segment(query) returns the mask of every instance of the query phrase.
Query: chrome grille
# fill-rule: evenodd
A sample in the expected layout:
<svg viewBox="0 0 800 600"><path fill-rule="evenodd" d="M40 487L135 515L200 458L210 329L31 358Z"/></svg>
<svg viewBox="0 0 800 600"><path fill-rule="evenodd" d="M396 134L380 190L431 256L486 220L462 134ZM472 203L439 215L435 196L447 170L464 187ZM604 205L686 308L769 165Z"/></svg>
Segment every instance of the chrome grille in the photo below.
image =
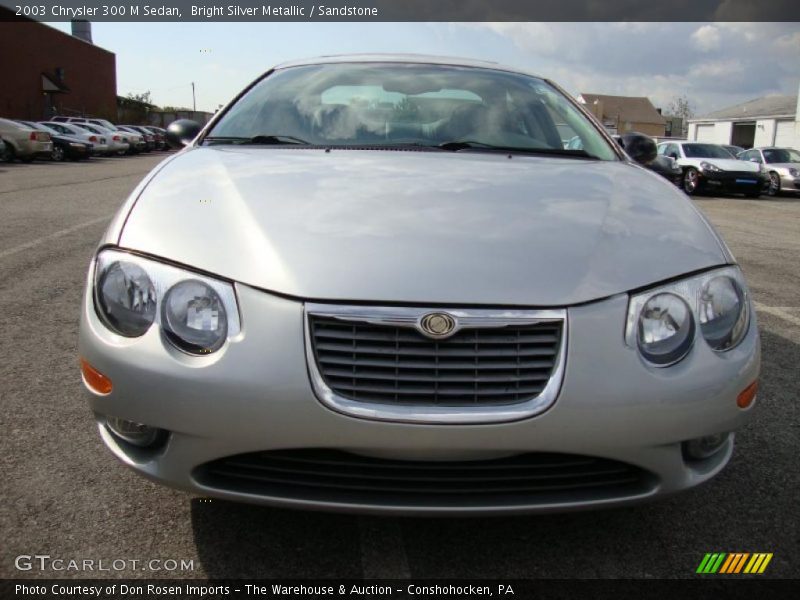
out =
<svg viewBox="0 0 800 600"><path fill-rule="evenodd" d="M513 406L536 399L550 386L557 368L562 362L563 319L501 318L461 316L459 329L448 339L429 339L418 330L419 317L426 311L410 309L411 315L383 314L376 316L308 313L308 340L316 373L330 396L356 404L426 407L487 410Z"/></svg>

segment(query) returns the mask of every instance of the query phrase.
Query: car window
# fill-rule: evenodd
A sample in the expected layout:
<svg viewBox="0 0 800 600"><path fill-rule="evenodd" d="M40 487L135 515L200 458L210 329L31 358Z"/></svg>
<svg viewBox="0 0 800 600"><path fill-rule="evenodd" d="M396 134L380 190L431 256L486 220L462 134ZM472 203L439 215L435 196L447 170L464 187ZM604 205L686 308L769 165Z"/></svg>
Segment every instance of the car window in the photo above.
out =
<svg viewBox="0 0 800 600"><path fill-rule="evenodd" d="M773 148L763 150L764 159L765 159L767 163L781 163L800 162L800 152L792 149Z"/></svg>
<svg viewBox="0 0 800 600"><path fill-rule="evenodd" d="M345 63L305 66L278 70L260 81L228 110L209 133L208 137L249 139L255 136L290 136L316 145L367 146L394 146L400 144L432 146L447 142L468 141L498 146L528 149L552 149L563 151L566 144L603 160L617 160L617 154L588 118L559 92L543 80L519 74L489 69L420 64Z"/></svg>
<svg viewBox="0 0 800 600"><path fill-rule="evenodd" d="M683 144L683 152L687 158L707 158L730 159L731 157L730 153L722 147L714 144L694 143L689 143L687 144Z"/></svg>

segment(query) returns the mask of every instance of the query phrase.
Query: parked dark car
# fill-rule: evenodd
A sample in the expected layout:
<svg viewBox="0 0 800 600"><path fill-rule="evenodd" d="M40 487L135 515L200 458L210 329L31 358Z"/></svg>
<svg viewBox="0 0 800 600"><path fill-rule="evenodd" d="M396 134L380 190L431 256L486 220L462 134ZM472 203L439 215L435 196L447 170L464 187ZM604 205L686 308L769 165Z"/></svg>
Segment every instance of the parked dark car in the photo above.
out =
<svg viewBox="0 0 800 600"><path fill-rule="evenodd" d="M170 149L166 139L166 130L162 128L154 126L142 126L142 129L149 131L155 136L156 140L156 147L160 150L168 150Z"/></svg>
<svg viewBox="0 0 800 600"><path fill-rule="evenodd" d="M138 133L144 136L146 144L146 151L148 152L157 149L156 138L153 132L149 131L145 128L140 126L130 125L122 125L118 128Z"/></svg>
<svg viewBox="0 0 800 600"><path fill-rule="evenodd" d="M674 159L670 157L661 155L656 155L654 159L644 165L644 166L660 175L678 187L681 187L682 175L682 171ZM625 150L624 136L618 135L612 135L616 142Z"/></svg>
<svg viewBox="0 0 800 600"><path fill-rule="evenodd" d="M53 148L50 156L53 161L60 162L67 159L74 160L84 160L90 158L92 154L93 145L81 139L63 134L45 125L31 121L18 120L17 122L30 128L49 133L53 144Z"/></svg>

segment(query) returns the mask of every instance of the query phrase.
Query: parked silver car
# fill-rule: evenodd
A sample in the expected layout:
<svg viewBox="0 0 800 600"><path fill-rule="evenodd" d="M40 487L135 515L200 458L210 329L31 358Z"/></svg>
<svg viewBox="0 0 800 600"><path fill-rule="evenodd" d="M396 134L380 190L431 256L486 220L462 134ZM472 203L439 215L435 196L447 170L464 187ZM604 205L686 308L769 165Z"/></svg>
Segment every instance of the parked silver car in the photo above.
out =
<svg viewBox="0 0 800 600"><path fill-rule="evenodd" d="M82 123L76 122L70 124L96 134L106 140L107 148L106 155L122 155L127 154L130 148L130 144L123 135L123 132L109 129L109 128L91 123Z"/></svg>
<svg viewBox="0 0 800 600"><path fill-rule="evenodd" d="M772 196L777 195L782 191L800 193L800 152L791 148L761 147L749 150L738 155L738 159L761 164L768 174L770 179L768 193Z"/></svg>
<svg viewBox="0 0 800 600"><path fill-rule="evenodd" d="M31 162L37 158L49 158L52 151L53 145L49 134L8 119L0 118L0 136L4 141L5 148L3 158L8 162L12 162L16 159L26 162Z"/></svg>
<svg viewBox="0 0 800 600"><path fill-rule="evenodd" d="M742 273L722 240L683 192L631 160L652 161L656 145L647 137L626 144L630 159L581 106L550 81L491 63L405 56L359 56L288 63L266 73L203 128L188 121L171 124L170 137L187 145L148 174L114 218L89 268L81 314L79 350L86 393L104 443L124 464L154 481L214 497L282 506L349 511L427 514L512 513L592 508L642 501L695 486L715 476L732 457L735 431L752 416L760 359L756 318ZM566 128L582 140L580 151L562 148Z"/></svg>

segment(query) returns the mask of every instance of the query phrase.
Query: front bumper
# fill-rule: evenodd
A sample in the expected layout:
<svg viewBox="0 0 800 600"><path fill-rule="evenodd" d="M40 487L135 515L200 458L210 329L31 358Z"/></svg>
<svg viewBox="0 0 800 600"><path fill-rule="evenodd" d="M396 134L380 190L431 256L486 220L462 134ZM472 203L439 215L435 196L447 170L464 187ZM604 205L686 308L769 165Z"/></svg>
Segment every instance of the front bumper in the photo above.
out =
<svg viewBox="0 0 800 600"><path fill-rule="evenodd" d="M800 178L796 178L788 174L780 174L781 184L781 191L792 192L800 192Z"/></svg>
<svg viewBox="0 0 800 600"><path fill-rule="evenodd" d="M725 466L733 450L733 437L710 459L689 463L682 458L681 442L711 434L736 431L753 411L736 407L737 394L758 378L760 354L757 327L753 316L747 336L738 347L722 355L714 354L701 339L683 361L665 370L646 367L636 351L624 345L623 336L628 298L626 294L568 309L568 348L563 386L552 408L537 416L515 422L487 425L433 425L390 423L345 416L326 408L314 395L307 368L304 341L304 304L238 284L236 288L242 319L242 332L216 353L201 357L188 356L170 346L156 326L139 339L126 339L111 333L97 318L89 292L82 306L79 349L82 357L113 381L113 392L103 396L87 391L104 442L123 463L154 481L207 496L281 506L348 511L417 514L472 514L557 511L631 503L689 488L710 479ZM620 461L647 471L647 484L635 491L612 495L562 497L557 501L489 501L473 504L338 501L330 498L257 493L245 488L210 486L197 480L196 469L208 462L235 455L280 449L327 449L395 460L479 460L533 452L575 454ZM113 436L105 426L105 416L119 417L170 431L166 444L153 452L139 450Z"/></svg>
<svg viewBox="0 0 800 600"><path fill-rule="evenodd" d="M721 172L699 171L699 185L702 190L710 192L737 193L749 194L761 191L765 191L769 184L769 177L762 173L730 172L723 171Z"/></svg>

